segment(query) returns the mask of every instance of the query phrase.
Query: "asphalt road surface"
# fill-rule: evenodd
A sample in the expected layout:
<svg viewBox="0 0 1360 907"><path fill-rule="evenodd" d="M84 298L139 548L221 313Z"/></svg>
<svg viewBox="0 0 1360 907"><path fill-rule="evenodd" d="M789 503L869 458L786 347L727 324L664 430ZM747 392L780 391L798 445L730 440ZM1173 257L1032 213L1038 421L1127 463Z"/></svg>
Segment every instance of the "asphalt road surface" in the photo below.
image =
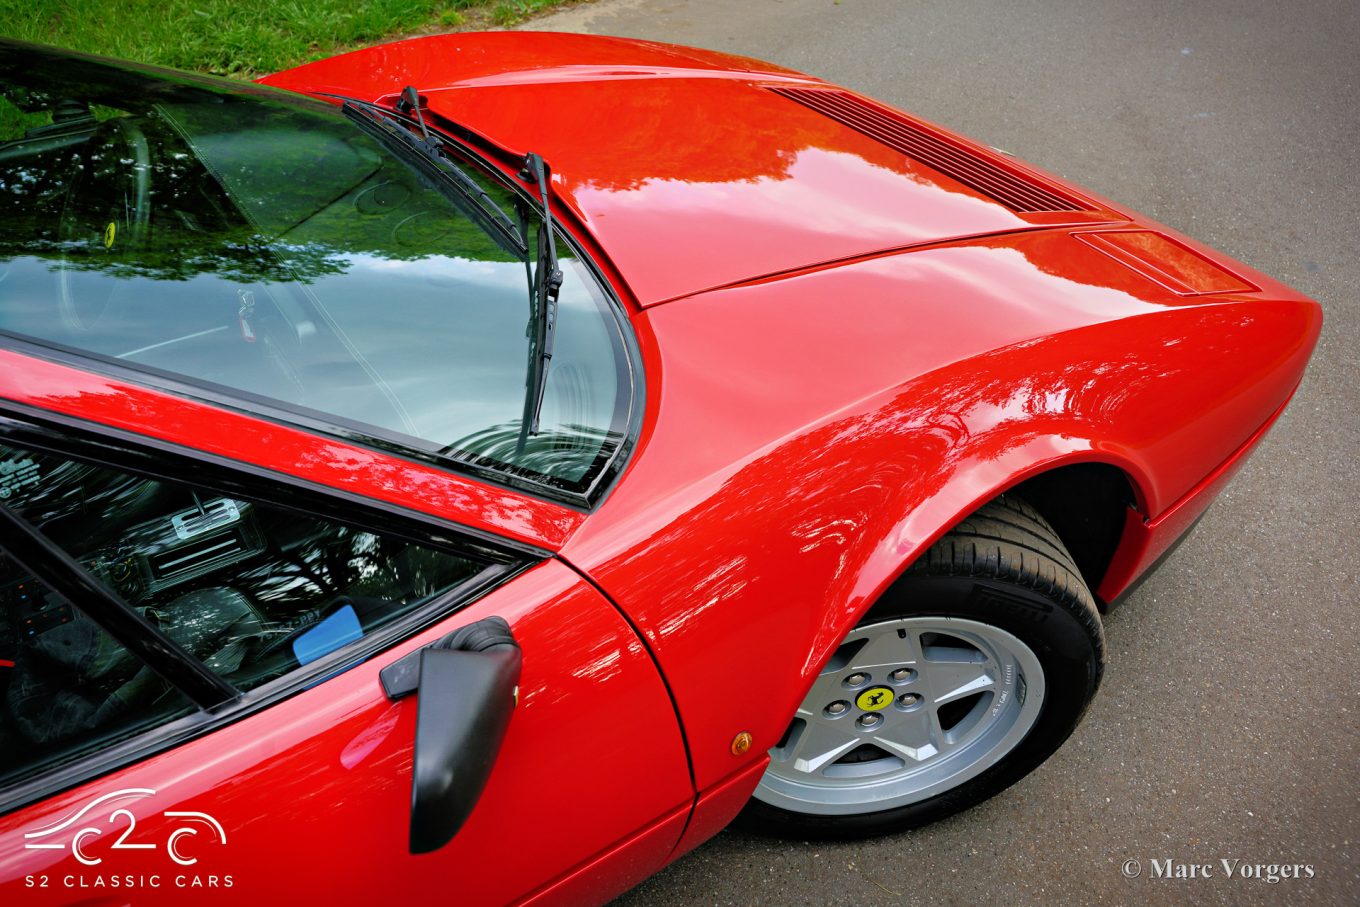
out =
<svg viewBox="0 0 1360 907"><path fill-rule="evenodd" d="M1019 155L1206 241L1323 302L1327 321L1308 376L1289 410L1183 548L1106 622L1110 660L1103 686L1084 723L1062 749L1030 777L981 807L914 833L850 845L811 845L725 833L619 900L629 907L710 904L779 905L1186 903L1360 903L1360 650L1357 455L1360 451L1360 343L1360 3L1293 2L1034 0L600 0L531 22L529 28L614 34L688 44L762 58L844 84ZM1254 864L1312 864L1313 879L1223 879L1222 859ZM1213 879L1150 879L1153 859L1213 865ZM1121 867L1140 860L1142 875L1125 879Z"/></svg>

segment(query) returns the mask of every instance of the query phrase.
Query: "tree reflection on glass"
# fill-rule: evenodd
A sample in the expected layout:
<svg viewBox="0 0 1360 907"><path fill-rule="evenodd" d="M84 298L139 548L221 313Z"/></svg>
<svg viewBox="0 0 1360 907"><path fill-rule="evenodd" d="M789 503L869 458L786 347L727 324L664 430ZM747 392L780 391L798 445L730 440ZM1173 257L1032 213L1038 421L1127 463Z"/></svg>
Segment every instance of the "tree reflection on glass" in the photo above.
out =
<svg viewBox="0 0 1360 907"><path fill-rule="evenodd" d="M491 236L428 177L325 104L254 86L226 87L191 76L152 76L135 68L64 59L37 50L0 59L0 331L211 385L241 400L278 402L316 420L425 453L584 488L617 447L629 402L619 388L620 349L614 317L586 271L569 267L559 317L557 354L549 379L541 439L524 451L497 442L502 427L517 432L523 409L528 303L524 259ZM510 218L521 217L531 235L540 226L514 193L465 159L460 163ZM554 373L573 376L564 386Z"/></svg>

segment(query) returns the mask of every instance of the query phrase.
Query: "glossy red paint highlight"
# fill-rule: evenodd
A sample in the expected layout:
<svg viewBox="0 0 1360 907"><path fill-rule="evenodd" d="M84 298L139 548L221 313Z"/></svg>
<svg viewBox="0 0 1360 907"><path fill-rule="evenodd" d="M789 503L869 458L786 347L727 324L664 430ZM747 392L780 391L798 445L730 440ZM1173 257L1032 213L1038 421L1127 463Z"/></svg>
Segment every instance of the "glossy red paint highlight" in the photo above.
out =
<svg viewBox="0 0 1360 907"><path fill-rule="evenodd" d="M1105 462L1126 472L1146 513L1157 516L1218 465L1281 405L1298 381L1321 324L1313 303L1255 298L1188 299L1169 291L1061 231L1001 237L883 257L729 289L650 309L639 319L649 382L649 431L626 479L563 548L562 556L595 578L646 635L676 695L701 790L732 771L727 743L739 729L755 733L757 751L773 745L823 660L887 584L950 525L1002 490L1042 470L1073 462ZM731 696L714 664L739 663L759 676L798 676L800 681L757 703Z"/></svg>
<svg viewBox="0 0 1360 907"><path fill-rule="evenodd" d="M707 50L633 39L561 33L530 32L516 33L495 32L435 35L384 44L321 60L262 78L261 83L301 91L354 89L363 97L375 99L411 83L421 89L462 85L502 85L554 81L587 81L610 84L648 77L658 71L724 78L731 72L746 72L804 80L809 77L764 61Z"/></svg>
<svg viewBox="0 0 1360 907"><path fill-rule="evenodd" d="M97 892L62 887L64 876L162 874L164 887L132 892L135 903L183 905L186 894L172 884L175 874L233 876L230 901L266 904L377 904L426 895L442 886L462 905L506 904L635 838L636 830L655 826L647 844L608 876L624 888L658 869L679 835L693 797L684 750L667 696L643 647L610 605L566 567L551 561L385 654L241 721L0 819L0 903L65 903ZM407 852L415 697L391 703L382 695L378 669L457 626L494 613L509 619L525 654L518 706L486 790L463 830L449 845L430 855L413 856ZM177 866L161 848L112 852L123 819L83 850L103 864L83 867L69 851L24 850L22 833L45 826L96 796L126 788L147 788L158 793L136 806L136 841L163 842L175 821L160 815L165 809L203 811L219 820L228 837L224 846L193 841L193 867ZM53 882L47 891L26 888L23 876L47 874ZM619 726L617 739L598 731Z"/></svg>
<svg viewBox="0 0 1360 907"><path fill-rule="evenodd" d="M620 481L589 515L395 458L18 354L0 352L0 397L180 444L442 517L559 552L551 561L398 649L254 717L0 820L0 892L10 896L36 858L13 850L14 835L98 789L147 782L240 825L242 879L272 878L269 849L289 841L288 866L339 866L333 875L296 874L269 898L414 901L456 877L460 902L586 903L606 899L715 833L741 807L816 671L873 601L933 541L986 500L1036 474L1073 463L1104 462L1124 472L1136 507L1098 594L1116 598L1210 502L1297 387L1321 327L1319 307L1290 289L1167 228L1043 173L1064 192L1092 201L1092 213L1021 214L767 88L825 83L765 64L691 49L583 36L503 34L433 37L360 51L264 79L277 87L378 99L414 83L433 109L512 149L540 151L554 168L555 211L600 264L630 311L645 370L646 408L639 442ZM415 859L404 852L413 710L376 694L376 668L457 624L493 612L513 618L535 677L482 804L449 849ZM732 668L762 680L761 696L733 696ZM485 873L510 846L527 874ZM734 757L729 743L742 730L756 737L750 753ZM292 823L286 835L264 825L275 813ZM951 141L987 157L991 151L948 133ZM1030 173L1028 165L996 157L997 166Z"/></svg>
<svg viewBox="0 0 1360 907"><path fill-rule="evenodd" d="M1198 295L1253 292L1259 289L1225 269L1155 231L1143 230L1111 231L1074 234L1078 238L1179 295Z"/></svg>
<svg viewBox="0 0 1360 907"><path fill-rule="evenodd" d="M493 77L477 64L501 47L525 40L551 46L558 35L481 35L440 36L412 43L398 63L385 48L368 49L303 67L265 80L276 86L378 99L405 84L417 84L432 109L517 152L549 149L556 196L598 241L622 273L632 293L644 305L799 266L936 241L1057 224L1086 224L1123 218L1108 212L1021 215L844 124L767 90L766 85L791 84L791 74L721 69L730 59L712 58L703 69L677 67L661 50L656 64L641 62L623 69L527 65ZM566 46L598 54L615 45L608 40L574 35ZM802 76L799 83L823 84Z"/></svg>

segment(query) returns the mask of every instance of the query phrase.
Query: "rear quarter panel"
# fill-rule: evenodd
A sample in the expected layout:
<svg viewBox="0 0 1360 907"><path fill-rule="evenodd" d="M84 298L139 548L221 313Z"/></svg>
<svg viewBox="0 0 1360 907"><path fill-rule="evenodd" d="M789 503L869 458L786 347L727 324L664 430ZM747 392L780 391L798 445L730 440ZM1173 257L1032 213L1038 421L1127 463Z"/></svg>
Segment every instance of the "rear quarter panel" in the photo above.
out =
<svg viewBox="0 0 1360 907"><path fill-rule="evenodd" d="M1279 408L1297 384L1321 325L1318 307L1287 291L1211 297L1179 297L1065 233L1033 233L907 253L731 288L650 309L636 318L648 369L648 418L640 448L624 481L563 548L562 556L589 574L628 612L655 651L675 694L690 744L700 791L756 760L776 742L821 663L885 587L928 545L976 506L1036 472L1077 461L1109 462L1129 475L1141 513L1155 517L1221 463ZM743 730L756 738L750 754L736 758L729 744Z"/></svg>

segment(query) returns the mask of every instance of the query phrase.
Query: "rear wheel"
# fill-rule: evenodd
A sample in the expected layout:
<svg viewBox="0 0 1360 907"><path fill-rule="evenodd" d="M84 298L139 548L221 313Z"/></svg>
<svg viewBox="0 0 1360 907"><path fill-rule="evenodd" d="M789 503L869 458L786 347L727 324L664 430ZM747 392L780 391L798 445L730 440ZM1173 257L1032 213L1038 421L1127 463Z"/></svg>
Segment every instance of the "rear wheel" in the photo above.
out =
<svg viewBox="0 0 1360 907"><path fill-rule="evenodd" d="M1103 666L1103 636L1094 602L1064 546L1042 517L1018 497L1003 496L981 508L928 550L849 633L816 680L782 740L771 751L771 765L738 823L750 829L784 836L847 838L910 829L965 809L1018 781L1051 754L1075 727L1097 687Z"/></svg>

